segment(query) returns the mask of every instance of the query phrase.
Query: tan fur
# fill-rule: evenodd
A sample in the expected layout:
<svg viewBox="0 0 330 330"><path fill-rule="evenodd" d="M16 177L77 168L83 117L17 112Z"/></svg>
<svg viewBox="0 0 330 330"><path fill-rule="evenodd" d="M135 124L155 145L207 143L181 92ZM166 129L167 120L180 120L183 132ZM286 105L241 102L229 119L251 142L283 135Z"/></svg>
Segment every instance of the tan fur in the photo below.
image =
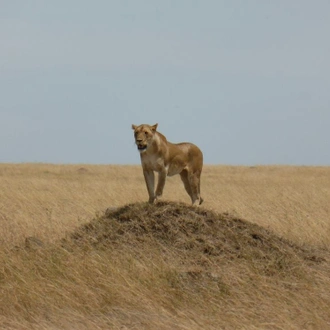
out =
<svg viewBox="0 0 330 330"><path fill-rule="evenodd" d="M186 142L184 143L174 144L167 141L166 137L157 131L158 123L152 126L145 124L137 126L132 124L132 129L134 130L135 142L140 152L141 162L149 196L149 203L153 203L162 195L166 179L166 176L170 176L180 174L182 180L185 188L191 199L193 205L197 204L201 204L203 200L200 195L200 180L203 164L203 155L200 149L194 144ZM158 172L158 182L156 190L154 192L155 182L154 172Z"/></svg>

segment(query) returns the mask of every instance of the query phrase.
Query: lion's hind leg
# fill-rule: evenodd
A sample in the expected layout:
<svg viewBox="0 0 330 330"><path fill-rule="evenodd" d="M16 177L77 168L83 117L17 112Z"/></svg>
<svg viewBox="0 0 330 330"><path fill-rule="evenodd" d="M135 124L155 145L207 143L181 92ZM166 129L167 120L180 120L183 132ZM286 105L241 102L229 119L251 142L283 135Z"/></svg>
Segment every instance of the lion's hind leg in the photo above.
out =
<svg viewBox="0 0 330 330"><path fill-rule="evenodd" d="M184 184L185 189L190 197L193 203L193 196L191 187L190 182L188 176L188 172L187 170L183 170L180 174L181 179Z"/></svg>
<svg viewBox="0 0 330 330"><path fill-rule="evenodd" d="M197 204L198 205L202 204L203 200L200 195L200 175L201 175L200 171L196 171L198 172L188 173L188 178L190 185L191 192L192 194L191 199L192 197L192 204L195 205Z"/></svg>
<svg viewBox="0 0 330 330"><path fill-rule="evenodd" d="M200 178L201 174L199 174L198 179L198 188L199 200L199 204L200 206L203 202L204 201L202 197L201 198L200 189Z"/></svg>

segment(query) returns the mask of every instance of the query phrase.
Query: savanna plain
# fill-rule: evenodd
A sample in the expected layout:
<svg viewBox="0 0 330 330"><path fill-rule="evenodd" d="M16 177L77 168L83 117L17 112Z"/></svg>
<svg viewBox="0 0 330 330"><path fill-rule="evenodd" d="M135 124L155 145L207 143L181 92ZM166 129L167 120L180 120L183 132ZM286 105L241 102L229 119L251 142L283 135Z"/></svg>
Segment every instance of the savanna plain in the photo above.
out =
<svg viewBox="0 0 330 330"><path fill-rule="evenodd" d="M178 175L168 178L162 200L155 205L146 204L148 198L141 166L22 164L0 164L0 329L237 329L330 329L330 167L252 166L204 166L201 187L204 202L201 207L192 207Z"/></svg>

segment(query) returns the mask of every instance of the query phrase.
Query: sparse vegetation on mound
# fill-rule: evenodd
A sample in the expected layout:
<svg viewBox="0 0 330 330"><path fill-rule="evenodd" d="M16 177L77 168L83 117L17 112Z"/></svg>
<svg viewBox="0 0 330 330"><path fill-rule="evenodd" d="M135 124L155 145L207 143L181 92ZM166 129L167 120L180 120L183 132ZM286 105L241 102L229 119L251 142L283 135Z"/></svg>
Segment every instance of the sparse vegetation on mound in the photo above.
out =
<svg viewBox="0 0 330 330"><path fill-rule="evenodd" d="M182 203L160 202L155 205L143 203L130 204L120 208L108 211L77 230L70 237L76 244L101 249L126 247L135 250L144 246L160 248L167 253L177 254L181 263L189 262L207 265L206 259L221 262L228 260L236 260L241 263L246 262L263 274L290 276L300 270L303 263L310 262L318 262L325 260L309 249L305 249L279 237L270 231L244 220L236 218L228 214L218 214L203 208L192 207Z"/></svg>

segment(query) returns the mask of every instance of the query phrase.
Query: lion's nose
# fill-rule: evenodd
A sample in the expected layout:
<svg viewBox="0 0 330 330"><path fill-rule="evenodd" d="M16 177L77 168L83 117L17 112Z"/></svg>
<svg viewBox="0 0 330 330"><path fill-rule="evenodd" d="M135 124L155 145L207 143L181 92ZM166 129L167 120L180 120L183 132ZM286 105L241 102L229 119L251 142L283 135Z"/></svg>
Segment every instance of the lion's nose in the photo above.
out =
<svg viewBox="0 0 330 330"><path fill-rule="evenodd" d="M137 139L136 141L137 143L141 143L142 141L142 139Z"/></svg>

